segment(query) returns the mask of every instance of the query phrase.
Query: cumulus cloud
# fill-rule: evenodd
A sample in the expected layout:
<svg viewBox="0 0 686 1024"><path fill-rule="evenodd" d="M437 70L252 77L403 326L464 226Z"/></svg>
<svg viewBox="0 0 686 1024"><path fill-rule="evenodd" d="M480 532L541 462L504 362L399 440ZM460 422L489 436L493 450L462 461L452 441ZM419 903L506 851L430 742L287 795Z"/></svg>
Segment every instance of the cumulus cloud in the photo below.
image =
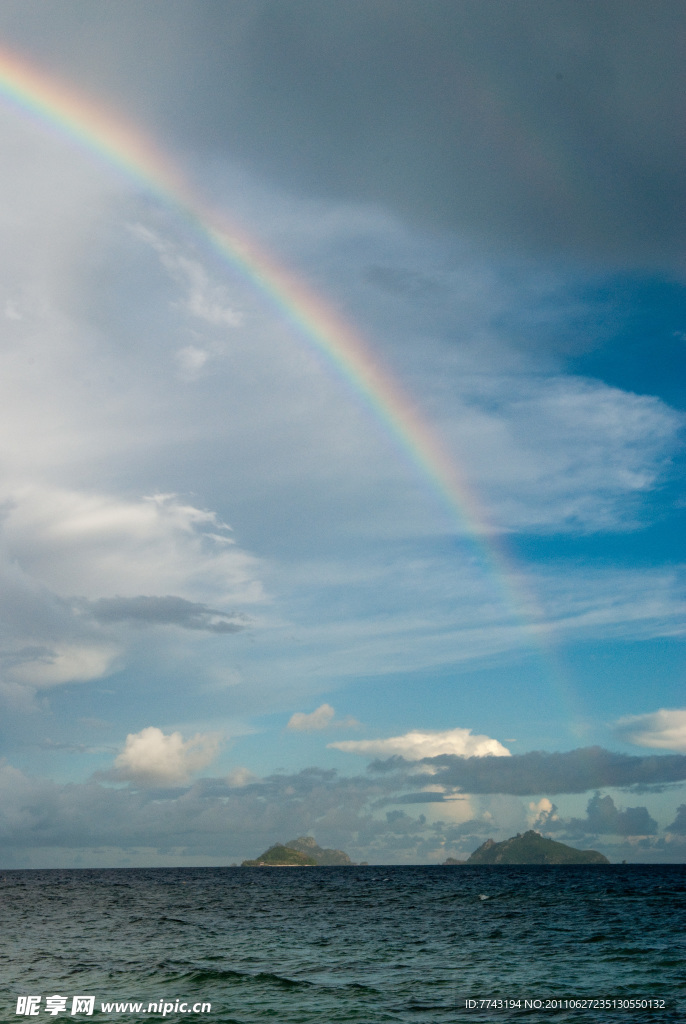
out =
<svg viewBox="0 0 686 1024"><path fill-rule="evenodd" d="M293 714L287 724L287 729L296 731L314 731L326 729L333 721L335 714L335 710L331 705L324 703L311 713L305 713L297 712Z"/></svg>
<svg viewBox="0 0 686 1024"><path fill-rule="evenodd" d="M445 529L427 514L423 490L367 428L352 429L354 401L328 401L327 371L316 377L304 349L285 322L278 325L258 299L260 324L238 332L234 293L250 308L234 279L223 288L189 245L127 233L127 258L105 200L93 202L71 157L55 162L47 144L13 147L2 114L6 187L2 204L9 240L2 253L3 295L7 300L2 360L1 459L23 486L1 484L2 548L28 578L21 607L0 595L3 629L11 619L13 632L2 652L5 677L41 686L110 672L134 626L175 626L193 633L163 635L182 649L240 624L225 608L261 599L256 562L237 548L221 520L201 508L209 493L215 508L237 509L256 544L282 562L280 619L298 619L295 640L276 628L246 656L245 676L254 706L267 707L274 663L302 657L286 680L345 673L362 676L521 650L522 629L493 606L490 581L472 601L461 556L445 560L441 578L426 570L426 547L388 548L387 538ZM166 74L154 20L144 13L131 19L131 74L146 86L131 90L97 14L60 14L25 20L26 35L45 33L51 64L87 83L89 59L105 91L118 81L131 116L143 99L155 111L167 76L169 121L156 119L160 131L209 132L219 164L204 170L219 202L260 206L259 187L234 188L220 147L242 159L264 152L263 168L291 194L308 191L297 164L332 169L350 203L312 218L265 186L272 204L245 221L267 246L290 235L281 252L325 291L348 288L333 261L347 262L351 280L367 264L397 263L394 237L367 201L421 195L423 205L443 196L433 218L463 235L467 217L520 218L527 231L550 233L558 247L591 230L601 249L630 232L645 255L644 238L679 240L683 233L675 218L674 98L672 58L677 36L654 11L619 19L608 36L602 11L591 30L585 13L510 13L495 27L472 5L438 5L429 16L404 3L392 34L375 31L387 16L387 5L373 2L308 20L308 5L263 4L240 42L233 14L210 19L217 38L180 32L177 57L203 53L211 75ZM387 364L408 369L393 324L382 315L398 294L414 296L417 322L433 304L439 311L405 332L423 365L405 376L501 529L587 529L632 525L672 454L679 416L656 398L526 365L512 382L507 319L490 302L510 273L490 269L479 282L456 256L452 279L431 269L449 264L453 240L430 247L407 233L417 259L403 272L371 273L384 298L368 309L359 288L341 305L395 351ZM584 567L575 580L557 567L558 589L541 617L564 630L641 633L684 627L674 587L647 570L621 582L615 572L600 592ZM321 530L310 547L346 566L368 564L359 537L383 538L378 562L397 563L397 575L383 589L339 587L346 608L304 579L302 537ZM537 796L550 785L575 787L615 775L609 764L590 770L543 761L497 769L459 762L460 785L518 787ZM522 142L506 113L514 108L535 114L532 123L566 166L596 171L568 182L557 164ZM465 744L437 747L398 736L404 758L481 754ZM216 73L234 77L204 97L202 118L186 106L187 96ZM350 98L369 100L347 134L334 122ZM196 489L202 498L136 497L164 489ZM174 388L172 352L181 375L202 377L198 388ZM475 352L471 393L459 360L470 345ZM525 202L490 203L506 181ZM184 679L172 699L193 703L199 695ZM502 61L523 40L532 62ZM321 120L322 131L295 132L286 108L304 125ZM160 224L154 201L125 198ZM645 760L619 776L653 780ZM387 116L399 95L407 96L405 120ZM368 160L375 146L409 159ZM150 645L140 644L152 674L161 675ZM546 316L548 298L531 306L531 323ZM486 358L489 331L506 359ZM211 363L230 336L232 359ZM654 758L657 778L680 768ZM453 116L459 119L446 151L444 126ZM582 125L562 140L553 125ZM286 218L299 217L304 231L294 237ZM95 61L84 39L103 40ZM330 63L333 50L361 58ZM438 355L436 373L425 360L433 345ZM315 79L337 102L322 103ZM396 584L403 573L411 584L403 594ZM560 63L564 84L547 73ZM428 607L417 587L436 595ZM635 48L637 37L661 44ZM467 289L449 286L463 273ZM499 237L517 238L503 222ZM496 174L499 187L478 187ZM204 17L187 16L197 32Z"/></svg>
<svg viewBox="0 0 686 1024"><path fill-rule="evenodd" d="M540 829L551 826L549 825L558 819L557 806L546 797L542 797L538 802L530 802L528 806L528 811L527 818L530 828Z"/></svg>
<svg viewBox="0 0 686 1024"><path fill-rule="evenodd" d="M0 765L0 840L3 845L5 863L14 855L14 863L42 865L87 849L89 862L100 863L98 847L107 847L108 864L128 851L133 860L152 855L152 863L164 862L165 856L178 865L188 857L212 859L219 863L256 855L279 838L295 834L313 834L322 846L345 849L355 860L386 863L444 859L442 827L437 828L424 816L395 811L380 815L373 814L369 804L381 795L384 783L367 776L348 778L338 776L335 771L311 768L295 774L256 778L242 771L225 779L203 777L188 787L159 789L146 786L116 788L96 782L62 785L43 779L31 778L8 765Z"/></svg>
<svg viewBox="0 0 686 1024"><path fill-rule="evenodd" d="M415 761L444 754L465 758L492 756L497 757L511 757L510 752L498 741L483 735L473 735L470 729L456 728L451 730L439 731L424 731L414 730L400 736L377 740L341 741L329 744L329 746L344 751L363 755L398 756L410 761Z"/></svg>
<svg viewBox="0 0 686 1024"><path fill-rule="evenodd" d="M256 560L235 546L229 526L212 511L195 507L172 494L156 494L139 499L126 499L109 494L34 485L5 494L6 506L2 524L2 537L8 557L16 561L34 580L62 595L81 595L94 600L113 593L125 596L166 592L192 599L199 590L208 591L223 599L259 600L260 587L255 575Z"/></svg>
<svg viewBox="0 0 686 1024"><path fill-rule="evenodd" d="M678 834L686 835L686 804L683 804L678 807L675 819L672 823L667 826L667 831Z"/></svg>
<svg viewBox="0 0 686 1024"><path fill-rule="evenodd" d="M355 718L349 716L344 719L335 719L335 710L331 705L324 703L310 713L297 712L292 715L287 724L287 729L294 731L316 731L323 730L329 727L348 728L354 728L360 724Z"/></svg>
<svg viewBox="0 0 686 1024"><path fill-rule="evenodd" d="M101 677L117 666L122 649L118 637L105 634L96 624L84 620L76 611L71 601L56 594L23 570L16 560L11 562L0 555L0 616L3 626L0 642L0 693L24 704L33 690L69 682L78 682Z"/></svg>
<svg viewBox="0 0 686 1024"><path fill-rule="evenodd" d="M258 781L258 776L245 767L236 767L230 771L226 778L226 784L232 788L241 788L247 785Z"/></svg>
<svg viewBox="0 0 686 1024"><path fill-rule="evenodd" d="M625 716L616 722L616 732L624 740L639 746L686 752L686 709L660 709L656 712L635 716Z"/></svg>
<svg viewBox="0 0 686 1024"><path fill-rule="evenodd" d="M372 779L341 779L332 771L313 768L291 775L256 778L242 768L225 779L201 778L189 787L172 776L179 759L180 736L172 745L160 730L147 729L126 741L130 757L150 784L121 788L104 785L97 781L64 785L45 779L33 778L7 764L0 764L0 837L4 850L28 847L79 848L109 845L123 850L139 846L156 848L158 863L161 852L178 846L190 853L232 859L256 855L278 837L312 833L326 846L371 852L372 847L382 849L387 824L374 819L366 807L369 797L380 794L381 786ZM143 744L131 741L151 736L149 760L138 756ZM160 787L178 786L185 788L160 793ZM361 855L353 859L370 859Z"/></svg>
<svg viewBox="0 0 686 1024"><path fill-rule="evenodd" d="M187 784L192 775L206 767L215 759L219 745L219 737L214 734L197 734L185 742L180 732L165 734L158 727L148 727L135 734L128 734L124 749L115 760L115 775L118 779L144 785L172 786Z"/></svg>
<svg viewBox="0 0 686 1024"><path fill-rule="evenodd" d="M0 644L0 690L9 693L101 678L122 665L135 642L131 629L169 626L190 631L229 635L244 629L248 619L241 613L226 610L226 604L252 603L263 598L256 572L257 561L234 545L229 528L213 513L162 494L138 500L38 485L8 490L0 522L0 615L4 626Z"/></svg>
<svg viewBox="0 0 686 1024"><path fill-rule="evenodd" d="M654 834L657 830L657 823L649 814L646 806L628 807L624 810L619 810L615 805L611 796L596 794L589 802L587 809L587 818L589 830L599 833L607 833L621 835L643 835Z"/></svg>
<svg viewBox="0 0 686 1024"><path fill-rule="evenodd" d="M428 782L454 787L466 793L498 793L524 796L542 794L581 793L605 787L652 786L686 780L686 756L672 755L637 757L617 753L598 747L590 747L559 753L536 751L507 758L443 755L425 760ZM407 765L400 756L384 761L375 761L369 768L378 773L407 772Z"/></svg>
<svg viewBox="0 0 686 1024"><path fill-rule="evenodd" d="M631 807L621 810L617 808L611 796L602 796L597 792L589 801L587 808L587 815L585 819L573 818L566 822L560 822L558 827L563 827L569 834L576 835L588 834L630 836L643 836L652 835L657 832L657 823L650 815L645 806ZM551 828L553 823L549 823L548 828Z"/></svg>
<svg viewBox="0 0 686 1024"><path fill-rule="evenodd" d="M97 599L110 592L140 594L145 585L167 586L176 593L204 588L248 598L255 581L250 579L255 561L235 547L229 527L213 513L183 502L172 494L157 494L137 500L127 500L111 495L36 486L17 490L7 496L2 528L3 549L30 577L59 594L80 594Z"/></svg>
<svg viewBox="0 0 686 1024"><path fill-rule="evenodd" d="M0 840L5 864L47 866L56 862L70 864L77 850L86 851L88 863L101 864L97 848L107 846L105 863L116 863L128 853L136 863L185 863L189 857L219 863L256 855L279 838L295 834L313 834L322 846L345 849L354 859L382 863L439 861L458 850L467 853L486 838L503 839L527 828L527 807L515 797L496 795L446 803L424 802L417 815L410 805L406 810L387 810L388 802L406 790L408 778L365 774L342 778L335 771L313 768L292 774L257 777L241 768L222 778L201 778L190 784L160 776L159 763L167 753L151 758L157 774L144 784L117 788L98 781L64 784L27 776L8 764L0 764ZM617 809L611 801L593 797L586 818L561 820L542 803L535 808L548 818L540 829L571 840L592 835L651 836L655 825L645 808ZM672 828L676 840L669 848L656 851L657 860L683 859L679 827ZM635 859L629 842L606 850L613 859Z"/></svg>

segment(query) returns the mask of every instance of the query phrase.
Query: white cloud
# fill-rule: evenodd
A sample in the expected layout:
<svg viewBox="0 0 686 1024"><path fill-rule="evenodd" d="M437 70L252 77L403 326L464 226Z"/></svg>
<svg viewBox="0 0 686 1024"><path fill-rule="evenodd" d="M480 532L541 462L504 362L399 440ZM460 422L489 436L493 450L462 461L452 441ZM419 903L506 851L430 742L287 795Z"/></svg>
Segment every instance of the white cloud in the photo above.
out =
<svg viewBox="0 0 686 1024"><path fill-rule="evenodd" d="M681 566L620 568L609 565L600 567L551 558L528 571L517 570L511 600L493 601L489 583L474 560L454 554L450 562L428 556L413 563L411 573L404 559L389 565L368 557L363 561L348 560L339 567L331 561L325 563L328 574L320 575L316 565L308 577L311 564L286 566L287 574L270 581L270 589L284 591L296 578L295 601L308 595L307 616L300 609L297 625L298 645L284 645L279 652L279 671L296 685L304 679L319 678L324 657L327 661L327 679L384 674L473 661L530 646L538 652L552 638L609 637L638 638L683 635L686 619ZM335 586L347 594L348 615L327 616L328 603ZM384 614L378 611L378 593L386 593Z"/></svg>
<svg viewBox="0 0 686 1024"><path fill-rule="evenodd" d="M236 767L229 772L225 780L227 785L231 788L235 788L239 789L253 783L257 782L259 777L245 767Z"/></svg>
<svg viewBox="0 0 686 1024"><path fill-rule="evenodd" d="M188 784L192 775L206 767L215 759L219 745L219 737L215 734L197 734L185 742L180 731L166 735L158 727L148 727L135 734L129 734L123 751L117 757L115 762L116 778L140 784L170 786Z"/></svg>
<svg viewBox="0 0 686 1024"><path fill-rule="evenodd" d="M559 821L556 805L545 797L536 802L533 801L529 803L528 808L527 820L531 828L542 828L554 821Z"/></svg>
<svg viewBox="0 0 686 1024"><path fill-rule="evenodd" d="M298 712L293 714L287 724L288 730L303 731L314 731L326 729L333 721L335 714L334 708L325 702L310 714Z"/></svg>
<svg viewBox="0 0 686 1024"><path fill-rule="evenodd" d="M565 333L571 301L577 315L591 313L595 299L570 298L568 281L554 273L522 275L516 284L496 268L466 252L461 259L451 252L452 270L446 273L445 251L376 211L350 206L313 213L283 198L277 210L257 211L267 238L270 221L288 218L288 244L300 246L299 258L318 280L328 276L327 286L346 303L352 293L376 328L373 346L410 386L415 400L476 493L492 525L503 530L583 531L633 527L651 512L644 499L670 473L670 459L677 450L685 416L654 395L633 393L588 377L558 374L549 362L541 373L541 344L551 345L549 334ZM398 301L359 291L359 267L381 261L389 279L399 286ZM427 302L412 290L412 280L436 284ZM529 320L532 350L517 339L522 316ZM455 323L460 324L460 345L454 343ZM554 309L558 324L547 323Z"/></svg>
<svg viewBox="0 0 686 1024"><path fill-rule="evenodd" d="M141 223L131 226L132 233L150 246L157 252L164 267L175 281L187 288L187 296L185 306L187 313L212 326L225 326L236 327L242 322L241 314L229 306L225 288L211 281L204 267L200 262L185 255L172 243L163 239Z"/></svg>
<svg viewBox="0 0 686 1024"><path fill-rule="evenodd" d="M330 726L341 728L357 728L360 724L357 719L349 716L344 719L335 719L335 709L325 702L310 714L298 712L294 713L287 724L287 729L295 731L311 731L324 730Z"/></svg>
<svg viewBox="0 0 686 1024"><path fill-rule="evenodd" d="M591 379L558 377L544 378L520 376L513 399L513 378L495 379L470 395L468 382L441 423L459 462L481 493L492 521L502 528L582 531L634 526L641 519L641 500L666 472L685 418L655 396L633 394Z"/></svg>
<svg viewBox="0 0 686 1024"><path fill-rule="evenodd" d="M59 644L52 649L29 658L25 661L14 666L9 673L13 680L37 688L43 688L70 682L80 682L100 678L114 670L119 649L113 645Z"/></svg>
<svg viewBox="0 0 686 1024"><path fill-rule="evenodd" d="M2 538L7 555L35 580L59 594L97 598L111 595L174 594L191 599L210 596L215 600L250 602L261 599L261 586L254 573L258 562L233 544L229 527L212 512L187 504L170 494L158 494L138 500L37 485L16 490L7 495L7 508L2 524Z"/></svg>
<svg viewBox="0 0 686 1024"><path fill-rule="evenodd" d="M310 356L307 343L245 284L213 262L165 217L161 234L121 230L122 219L136 219L137 200L98 198L95 181L86 195L70 160L63 159L56 179L47 144L22 142L26 159L18 160L10 136L2 135L10 188L0 203L7 243L0 257L5 312L0 413L3 512L0 546L36 587L10 611L16 625L3 678L37 686L103 675L117 660L117 644L132 622L74 621L72 597L96 601L170 595L217 609L261 600L260 574L269 571L279 603L259 640L233 666L223 650L220 669L225 679L242 679L258 705L278 677L300 693L292 707L312 706L325 678L410 670L521 649L524 631L509 609L500 607L472 554L436 558L420 547L390 548L387 542L446 531L442 513L384 435L324 360ZM274 193L267 208L256 185L250 194L258 215L247 220L257 234L281 231L282 251L337 301L369 329L372 349L404 378L417 406L425 409L502 529L607 526L628 515L626 497L645 495L667 461L678 417L655 398L627 394L598 382L549 375L512 354L503 330L480 342L514 296L493 269L486 272L389 222L379 211L345 205L303 217L305 207ZM605 583L564 566L541 583L543 618L554 619L557 632L651 634L685 621L672 583L638 571L624 581L609 572ZM395 263L397 232L402 234L408 273L385 278L419 299L413 283L427 278L430 300L406 302L392 323L388 296L355 292L365 260ZM203 510L205 501L250 533L251 543L272 558L268 568L237 548L219 517ZM160 669L161 658L144 639L132 658L141 676ZM205 636L167 632L180 653L199 652ZM157 489L197 492L199 498L139 497ZM204 661L211 642L195 657L194 679L213 674ZM370 536L381 567L370 580ZM198 387L178 387L182 375L198 378ZM246 310L245 329L236 330L238 306ZM0 611L4 627L10 602L5 596ZM151 223L163 223L145 202ZM178 699L196 699L191 686Z"/></svg>
<svg viewBox="0 0 686 1024"><path fill-rule="evenodd" d="M37 867L137 864L222 864L256 855L280 837L313 834L322 846L344 849L353 859L382 864L442 860L457 850L468 853L487 838L504 839L527 827L525 803L512 795L494 794L437 802L407 801L408 767L400 773L364 773L349 777L314 767L292 774L255 777L201 778L160 800L158 779L148 786L112 786L113 772L106 778L62 784L43 778L30 777L0 761L0 839L4 866ZM628 828L644 822L647 815L614 810L605 800L599 806ZM569 813L579 810L585 801L565 798L561 819L550 823L560 832ZM684 847L657 851L657 860L683 861ZM683 791L673 791L665 820L671 820L683 798ZM613 859L644 857L615 847ZM436 844L448 843L444 854L436 856ZM397 798L407 810L391 809Z"/></svg>
<svg viewBox="0 0 686 1024"><path fill-rule="evenodd" d="M344 751L363 755L388 757L398 755L408 760L419 760L426 757L434 757L443 754L450 754L463 757L510 756L510 752L498 741L483 735L473 735L470 729L456 728L451 730L441 731L412 731L400 736L377 740L343 741L332 743L327 746Z"/></svg>
<svg viewBox="0 0 686 1024"><path fill-rule="evenodd" d="M177 350L176 357L182 375L188 378L192 378L198 375L205 365L210 357L210 353L206 349L202 349L196 346L187 346Z"/></svg>
<svg viewBox="0 0 686 1024"><path fill-rule="evenodd" d="M153 628L161 624L219 635L239 632L245 620L234 606L260 602L264 596L256 573L257 561L233 544L229 528L213 513L182 502L172 495L156 495L138 500L36 485L4 491L7 498L0 522L0 617L4 623L0 646L0 681L4 695L11 695L16 687L30 690L101 678L126 664L128 654L136 644L131 630L141 626Z"/></svg>
<svg viewBox="0 0 686 1024"><path fill-rule="evenodd" d="M660 709L656 712L635 716L626 716L617 721L616 730L621 738L638 746L686 752L686 709Z"/></svg>
<svg viewBox="0 0 686 1024"><path fill-rule="evenodd" d="M541 618L548 621L550 632L595 636L681 636L686 628L686 609L683 566L626 568L581 566L551 560L547 567L539 570L533 581L543 611Z"/></svg>

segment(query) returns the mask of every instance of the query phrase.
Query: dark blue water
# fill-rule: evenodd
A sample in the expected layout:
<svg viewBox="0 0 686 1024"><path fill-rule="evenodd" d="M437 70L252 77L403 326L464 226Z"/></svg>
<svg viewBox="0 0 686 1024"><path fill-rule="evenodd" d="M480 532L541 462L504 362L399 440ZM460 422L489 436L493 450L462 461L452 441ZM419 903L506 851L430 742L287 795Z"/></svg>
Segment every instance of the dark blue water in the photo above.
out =
<svg viewBox="0 0 686 1024"><path fill-rule="evenodd" d="M353 1022L360 1024L473 1022L592 1021L674 1024L686 1020L684 969L686 870L683 866L492 867L447 867L8 871L0 878L0 1021L109 1020L159 1020L176 1021L295 1024ZM17 998L30 995L41 997L37 1015L16 1015ZM70 1016L73 996L95 996L94 1012ZM139 1010L102 1010L102 1002L141 1002ZM66 1002L55 1014L47 1014L46 997L58 995ZM189 1007L211 1002L211 1012L180 1013L186 1000ZM605 1000L604 1005L570 1007L569 1000ZM631 1000L653 1000L653 1007L626 1005ZM510 1000L486 1010L481 1000Z"/></svg>

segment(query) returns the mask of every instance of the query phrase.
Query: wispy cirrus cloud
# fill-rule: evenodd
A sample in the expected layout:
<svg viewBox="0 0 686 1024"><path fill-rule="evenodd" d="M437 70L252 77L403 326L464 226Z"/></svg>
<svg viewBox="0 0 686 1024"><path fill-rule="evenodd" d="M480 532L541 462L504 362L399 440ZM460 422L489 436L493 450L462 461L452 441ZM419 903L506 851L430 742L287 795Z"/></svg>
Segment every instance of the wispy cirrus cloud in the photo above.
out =
<svg viewBox="0 0 686 1024"><path fill-rule="evenodd" d="M520 375L514 395L510 378L478 382L478 392L470 397L468 383L462 396L465 404L442 418L442 430L452 439L455 451L486 501L493 522L505 529L575 532L633 528L642 520L644 499L669 473L669 460L677 450L686 421L683 415L652 395L635 395L592 379L552 376L542 379Z"/></svg>
<svg viewBox="0 0 686 1024"><path fill-rule="evenodd" d="M177 283L187 290L185 309L188 314L214 327L237 327L241 322L241 314L230 306L225 286L212 281L202 262L191 258L179 247L141 223L136 223L129 228L133 234L156 251L163 265Z"/></svg>

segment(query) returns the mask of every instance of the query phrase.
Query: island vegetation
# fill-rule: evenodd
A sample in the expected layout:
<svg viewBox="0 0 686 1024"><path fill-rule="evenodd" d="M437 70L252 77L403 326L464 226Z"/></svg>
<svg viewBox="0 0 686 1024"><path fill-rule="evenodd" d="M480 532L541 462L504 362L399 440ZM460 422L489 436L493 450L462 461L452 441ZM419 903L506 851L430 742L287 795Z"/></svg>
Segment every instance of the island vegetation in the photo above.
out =
<svg viewBox="0 0 686 1024"><path fill-rule="evenodd" d="M608 858L596 850L580 850L542 836L533 829L498 843L490 838L484 843L465 861L459 861L453 858L446 859L445 864L462 865L563 865L586 864L609 864Z"/></svg>
<svg viewBox="0 0 686 1024"><path fill-rule="evenodd" d="M323 866L351 866L353 863L347 854L342 851L334 849L321 848L311 836L303 836L283 844L275 844L256 859L243 861L241 866L246 867Z"/></svg>

